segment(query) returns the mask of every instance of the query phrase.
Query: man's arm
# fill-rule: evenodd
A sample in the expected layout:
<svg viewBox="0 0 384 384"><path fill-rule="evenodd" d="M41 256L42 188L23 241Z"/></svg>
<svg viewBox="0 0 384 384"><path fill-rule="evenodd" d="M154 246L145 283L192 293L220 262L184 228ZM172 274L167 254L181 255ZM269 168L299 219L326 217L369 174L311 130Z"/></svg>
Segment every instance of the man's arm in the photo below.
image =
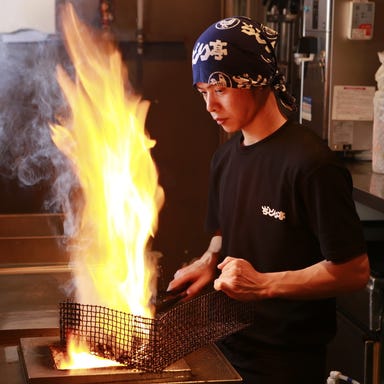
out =
<svg viewBox="0 0 384 384"><path fill-rule="evenodd" d="M323 261L301 270L276 272L272 273L261 273L255 270L250 263L242 259L228 257L217 266L221 270L221 274L214 282L215 289L221 290L229 296L235 299L245 301L273 298L298 299L317 299L335 296L341 293L361 289L367 284L370 272L368 257L365 253L343 263L335 263L328 261Z"/></svg>
<svg viewBox="0 0 384 384"><path fill-rule="evenodd" d="M200 293L206 285L213 281L217 274L217 267L219 255L221 249L222 239L221 235L217 235L212 237L208 248L202 256L188 265L176 271L174 278L169 284L167 290L170 291L174 290L177 291L185 287L185 296L184 301L191 299Z"/></svg>

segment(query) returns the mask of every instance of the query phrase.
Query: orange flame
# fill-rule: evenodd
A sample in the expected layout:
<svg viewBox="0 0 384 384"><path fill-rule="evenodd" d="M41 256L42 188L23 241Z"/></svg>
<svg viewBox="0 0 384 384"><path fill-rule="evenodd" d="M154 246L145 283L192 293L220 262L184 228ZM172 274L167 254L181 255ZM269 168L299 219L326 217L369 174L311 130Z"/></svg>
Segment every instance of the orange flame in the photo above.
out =
<svg viewBox="0 0 384 384"><path fill-rule="evenodd" d="M110 39L104 38L80 22L71 5L67 4L63 9L63 31L68 52L76 70L75 82L60 66L58 70L58 80L71 108L71 120L63 125L52 125L52 137L55 144L72 162L76 174L80 181L85 198L80 227L73 239L74 245L73 256L78 298L81 303L101 305L140 316L153 317L155 312L149 301L153 295L156 275L156 263L147 245L157 228L158 214L164 199L162 188L158 184L158 174L150 152L155 143L145 131L145 119L150 104L133 93L129 87L127 70L122 61L120 53Z"/></svg>
<svg viewBox="0 0 384 384"><path fill-rule="evenodd" d="M124 366L117 362L90 353L89 354L87 344L78 340L73 337L69 337L68 343L69 341L70 353L64 354L61 355L61 359L57 362L58 366L57 367L59 370L97 368Z"/></svg>

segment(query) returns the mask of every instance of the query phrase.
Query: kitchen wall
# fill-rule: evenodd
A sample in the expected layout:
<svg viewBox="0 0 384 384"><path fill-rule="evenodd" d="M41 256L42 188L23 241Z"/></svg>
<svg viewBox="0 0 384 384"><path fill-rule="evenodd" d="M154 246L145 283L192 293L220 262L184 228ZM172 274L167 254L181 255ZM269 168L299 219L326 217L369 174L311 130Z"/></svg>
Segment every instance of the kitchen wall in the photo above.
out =
<svg viewBox="0 0 384 384"><path fill-rule="evenodd" d="M161 261L164 274L163 279L165 285L176 268L190 258L200 256L207 244L208 237L204 232L204 225L209 163L212 154L220 140L219 129L206 112L201 97L192 89L190 62L191 52L194 41L207 26L221 17L221 0L146 0L143 15L143 53L139 55L136 48L137 19L137 0L114 0L114 18L111 27L118 40L120 49L127 63L131 81L144 98L150 100L151 104L147 118L147 128L150 135L157 143L152 153L159 170L160 182L165 191L165 204L160 214L159 228L152 247L163 254ZM28 158L33 158L32 144L39 135L47 135L48 120L54 116L52 96L58 94L56 86L44 86L43 90L39 81L45 80L54 73L55 63L63 60L63 49L55 35L50 35L49 40L30 43L7 44L3 42L0 46L0 58L4 63L12 56L13 62L8 62L3 80L7 90L6 94L0 94L0 125L8 134L0 140L3 148L0 152L0 213L35 213L52 209L52 205L47 203L56 174L52 171L50 161L55 155L52 151L44 157L44 168L35 163L37 173L45 176L35 183L25 183L20 177L20 160L27 151ZM99 2L94 0L73 0L76 9L83 20L94 27L100 25ZM57 14L53 23L51 14L49 24L56 24L55 31L41 27L48 34L59 30L59 18ZM16 72L13 63L21 54L23 65ZM48 71L43 69L50 55L54 60ZM44 66L39 64L39 53L44 56ZM36 99L40 99L42 93L45 103L35 104ZM11 141L16 141L23 136L25 141L16 145ZM25 26L33 29L39 25L31 23ZM10 110L20 116L16 119L10 115ZM49 107L49 112L42 110L42 104ZM57 0L56 5L57 11L62 1ZM39 76L35 76L35 71L40 71ZM12 104L9 97L12 92ZM29 165L23 169L32 169ZM42 19L47 16L42 12ZM38 125L38 129L30 130Z"/></svg>

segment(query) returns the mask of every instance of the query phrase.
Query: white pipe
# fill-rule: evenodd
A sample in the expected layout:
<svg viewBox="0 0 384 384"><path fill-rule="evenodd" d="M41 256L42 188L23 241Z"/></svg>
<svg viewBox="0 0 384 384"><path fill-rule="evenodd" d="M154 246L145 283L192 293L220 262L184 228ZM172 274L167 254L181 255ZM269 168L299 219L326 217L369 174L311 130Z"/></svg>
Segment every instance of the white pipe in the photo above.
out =
<svg viewBox="0 0 384 384"><path fill-rule="evenodd" d="M137 52L139 55L143 54L143 48L144 36L143 32L144 18L144 0L137 0Z"/></svg>
<svg viewBox="0 0 384 384"><path fill-rule="evenodd" d="M246 5L246 16L251 17L251 0L247 0Z"/></svg>
<svg viewBox="0 0 384 384"><path fill-rule="evenodd" d="M40 274L63 273L73 272L73 267L69 265L48 265L44 266L31 266L9 267L0 267L0 276L7 275L21 275Z"/></svg>
<svg viewBox="0 0 384 384"><path fill-rule="evenodd" d="M143 29L144 9L144 0L137 0L137 29L138 31L142 31Z"/></svg>

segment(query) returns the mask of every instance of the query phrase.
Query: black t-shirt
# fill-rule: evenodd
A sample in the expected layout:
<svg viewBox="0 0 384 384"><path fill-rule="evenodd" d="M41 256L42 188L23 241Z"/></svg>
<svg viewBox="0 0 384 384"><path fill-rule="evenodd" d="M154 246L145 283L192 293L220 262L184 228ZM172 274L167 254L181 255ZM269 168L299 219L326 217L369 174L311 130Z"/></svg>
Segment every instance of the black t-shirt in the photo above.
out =
<svg viewBox="0 0 384 384"><path fill-rule="evenodd" d="M307 128L292 122L287 122L278 130L266 138L250 146L242 146L242 134L236 134L219 148L212 159L207 226L208 230L213 233L220 228L223 237L222 257L229 256L247 259L260 272L270 272L302 269L325 259L337 262L345 261L365 252L365 243L362 230L352 197L352 181L349 173L337 157L319 137ZM293 300L271 299L258 302L255 325L243 332L249 338L269 343L286 345L307 343L320 344L328 342L335 333L335 299L315 300Z"/></svg>

